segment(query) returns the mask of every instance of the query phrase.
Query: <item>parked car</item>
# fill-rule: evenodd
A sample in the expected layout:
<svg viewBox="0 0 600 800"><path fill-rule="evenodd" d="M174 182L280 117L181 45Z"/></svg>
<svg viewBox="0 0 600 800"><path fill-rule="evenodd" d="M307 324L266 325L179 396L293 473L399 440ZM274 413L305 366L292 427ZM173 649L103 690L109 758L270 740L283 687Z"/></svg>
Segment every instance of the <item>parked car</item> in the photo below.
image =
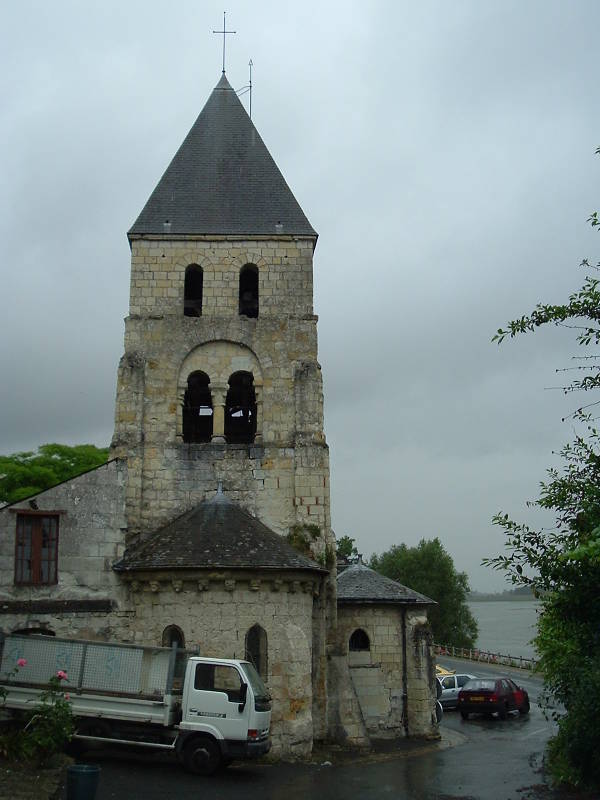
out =
<svg viewBox="0 0 600 800"><path fill-rule="evenodd" d="M492 714L497 712L501 719L505 719L509 712L516 710L521 714L528 714L530 707L528 692L507 677L476 678L465 684L458 694L458 707L463 719L467 719L470 713L477 713Z"/></svg>
<svg viewBox="0 0 600 800"><path fill-rule="evenodd" d="M477 677L470 674L449 674L442 676L438 676L437 680L441 688L441 693L439 699L444 709L456 708L458 705L458 699L459 691L471 680Z"/></svg>

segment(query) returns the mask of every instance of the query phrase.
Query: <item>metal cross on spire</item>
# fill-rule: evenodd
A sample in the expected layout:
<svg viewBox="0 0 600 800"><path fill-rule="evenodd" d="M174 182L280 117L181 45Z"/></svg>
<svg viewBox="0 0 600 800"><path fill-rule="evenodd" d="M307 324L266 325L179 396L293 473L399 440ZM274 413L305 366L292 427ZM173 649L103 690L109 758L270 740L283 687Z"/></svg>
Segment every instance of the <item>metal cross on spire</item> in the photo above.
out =
<svg viewBox="0 0 600 800"><path fill-rule="evenodd" d="M237 31L226 31L226 13L224 10L223 15L223 31L218 31L212 30L213 34L223 34L223 62L222 71L225 75L225 61L226 39L226 34L235 34Z"/></svg>

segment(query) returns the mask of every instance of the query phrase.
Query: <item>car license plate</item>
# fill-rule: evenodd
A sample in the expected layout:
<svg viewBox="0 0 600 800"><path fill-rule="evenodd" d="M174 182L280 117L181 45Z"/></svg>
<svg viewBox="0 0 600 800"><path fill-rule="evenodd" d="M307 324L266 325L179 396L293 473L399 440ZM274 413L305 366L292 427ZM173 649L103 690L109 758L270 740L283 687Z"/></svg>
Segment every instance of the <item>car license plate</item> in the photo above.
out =
<svg viewBox="0 0 600 800"><path fill-rule="evenodd" d="M486 699L482 696L471 696L471 701L477 702L481 702L485 700Z"/></svg>

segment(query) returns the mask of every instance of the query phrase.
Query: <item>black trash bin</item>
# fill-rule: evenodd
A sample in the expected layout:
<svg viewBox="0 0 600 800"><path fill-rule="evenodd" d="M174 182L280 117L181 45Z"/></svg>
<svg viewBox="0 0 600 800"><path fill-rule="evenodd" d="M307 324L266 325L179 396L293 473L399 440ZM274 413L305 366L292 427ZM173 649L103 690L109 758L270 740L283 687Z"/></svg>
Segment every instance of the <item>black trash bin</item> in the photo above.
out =
<svg viewBox="0 0 600 800"><path fill-rule="evenodd" d="M67 767L67 785L66 800L94 800L98 786L99 781L100 767L96 765L80 764L76 764Z"/></svg>

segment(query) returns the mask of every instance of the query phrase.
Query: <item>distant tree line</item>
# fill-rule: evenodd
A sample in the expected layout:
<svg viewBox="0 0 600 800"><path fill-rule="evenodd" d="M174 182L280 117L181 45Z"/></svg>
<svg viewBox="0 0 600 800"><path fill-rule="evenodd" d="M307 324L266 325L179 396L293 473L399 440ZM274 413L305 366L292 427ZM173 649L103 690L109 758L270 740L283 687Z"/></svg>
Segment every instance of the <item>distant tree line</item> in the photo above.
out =
<svg viewBox="0 0 600 800"><path fill-rule="evenodd" d="M530 600L534 601L538 599L535 594L532 588L528 586L522 586L514 589L493 593L485 593L474 591L470 591L469 600L478 602L491 601L525 601Z"/></svg>

